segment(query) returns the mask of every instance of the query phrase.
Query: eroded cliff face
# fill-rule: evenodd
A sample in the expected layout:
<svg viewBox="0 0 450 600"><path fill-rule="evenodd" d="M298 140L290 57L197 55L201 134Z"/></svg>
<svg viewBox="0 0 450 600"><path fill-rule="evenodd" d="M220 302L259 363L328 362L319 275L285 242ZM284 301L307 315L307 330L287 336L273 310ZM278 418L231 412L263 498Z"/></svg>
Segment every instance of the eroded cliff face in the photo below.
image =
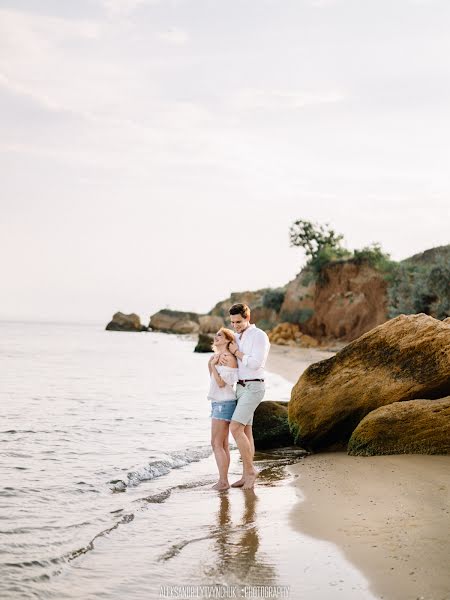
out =
<svg viewBox="0 0 450 600"><path fill-rule="evenodd" d="M285 300L281 308L279 321L287 320L300 323L302 331L318 339L330 338L351 341L387 320L387 283L382 273L366 264L358 264L352 261L343 261L331 264L323 269L319 279L315 281L309 269L302 270L297 277L287 285Z"/></svg>
<svg viewBox="0 0 450 600"><path fill-rule="evenodd" d="M230 297L217 303L209 314L213 316L218 316L223 318L227 327L230 326L228 309L235 303L244 303L251 307L251 322L256 324L264 329L273 327L278 321L278 316L276 311L272 308L264 307L263 302L264 294L268 291L268 287L255 291L235 292L230 295Z"/></svg>

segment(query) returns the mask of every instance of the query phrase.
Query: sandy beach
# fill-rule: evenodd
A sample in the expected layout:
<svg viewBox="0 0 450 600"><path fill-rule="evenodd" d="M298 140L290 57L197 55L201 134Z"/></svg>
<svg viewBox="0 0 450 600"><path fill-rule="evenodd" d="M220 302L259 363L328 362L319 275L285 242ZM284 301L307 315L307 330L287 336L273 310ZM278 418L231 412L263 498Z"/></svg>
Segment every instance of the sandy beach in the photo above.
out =
<svg viewBox="0 0 450 600"><path fill-rule="evenodd" d="M290 523L298 532L336 544L346 557L369 581L371 591L375 597L390 600L449 600L450 593L450 456L397 455L372 457L352 457L343 452L315 454L288 469L295 477L294 484L299 501L290 514ZM313 360L320 360L332 356L331 352L272 346L268 368L294 383L303 369Z"/></svg>

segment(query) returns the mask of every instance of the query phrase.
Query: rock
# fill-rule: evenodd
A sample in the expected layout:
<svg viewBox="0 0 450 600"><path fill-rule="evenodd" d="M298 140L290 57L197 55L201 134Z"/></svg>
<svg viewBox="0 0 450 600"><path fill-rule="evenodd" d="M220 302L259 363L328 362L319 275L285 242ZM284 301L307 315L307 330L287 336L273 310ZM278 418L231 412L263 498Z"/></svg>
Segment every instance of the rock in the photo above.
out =
<svg viewBox="0 0 450 600"><path fill-rule="evenodd" d="M449 324L450 326L450 317L447 317L447 318L443 320L443 323Z"/></svg>
<svg viewBox="0 0 450 600"><path fill-rule="evenodd" d="M350 260L330 264L324 268L317 284L314 302L314 314L309 322L305 324L304 331L316 338L329 338L350 341L354 340L375 327L387 321L387 282L383 273L365 263L361 264Z"/></svg>
<svg viewBox="0 0 450 600"><path fill-rule="evenodd" d="M129 314L125 314L120 312L116 312L113 316L112 320L108 323L105 329L112 331L131 331L136 332L146 330L144 326L141 325L140 318L138 315L133 313Z"/></svg>
<svg viewBox="0 0 450 600"><path fill-rule="evenodd" d="M310 365L301 376L292 391L289 407L289 423L297 444L308 449L321 449L337 443L347 443L354 429L367 414L381 406L407 400L439 398L450 394L450 326L424 314L412 315L401 315L377 327L346 346L332 358Z"/></svg>
<svg viewBox="0 0 450 600"><path fill-rule="evenodd" d="M211 334L200 333L199 335L198 342L193 352L204 353L209 352L213 352L212 346L213 344L214 338Z"/></svg>
<svg viewBox="0 0 450 600"><path fill-rule="evenodd" d="M316 347L319 345L318 341L313 338L312 337L302 333L298 324L287 322L279 323L275 328L268 332L268 336L271 343L282 345L287 345L304 347L308 348L312 347Z"/></svg>
<svg viewBox="0 0 450 600"><path fill-rule="evenodd" d="M187 334L192 333L198 333L200 328L199 321L199 315L195 313L180 311L175 311L167 309L164 309L151 316L149 326L153 330L169 333Z"/></svg>
<svg viewBox="0 0 450 600"><path fill-rule="evenodd" d="M264 401L259 404L254 413L253 430L253 434L256 448L261 449L274 448L293 445L293 437L289 429L288 418L287 402Z"/></svg>
<svg viewBox="0 0 450 600"><path fill-rule="evenodd" d="M259 327L265 330L269 329L275 325L278 320L278 313L272 308L264 306L264 295L272 289L270 288L265 288L255 291L233 292L230 297L217 303L209 314L213 316L219 316L223 318L226 326L230 327L230 319L228 311L231 306L236 303L245 303L251 308L251 323L255 323Z"/></svg>
<svg viewBox="0 0 450 600"><path fill-rule="evenodd" d="M199 317L200 332L205 334L210 333L216 333L220 328L224 326L224 319L219 316L204 315Z"/></svg>
<svg viewBox="0 0 450 600"><path fill-rule="evenodd" d="M352 434L348 446L348 453L352 455L372 456L372 455L413 453L428 454L450 454L450 396L437 400L414 400L396 403L381 407L371 412L361 421Z"/></svg>

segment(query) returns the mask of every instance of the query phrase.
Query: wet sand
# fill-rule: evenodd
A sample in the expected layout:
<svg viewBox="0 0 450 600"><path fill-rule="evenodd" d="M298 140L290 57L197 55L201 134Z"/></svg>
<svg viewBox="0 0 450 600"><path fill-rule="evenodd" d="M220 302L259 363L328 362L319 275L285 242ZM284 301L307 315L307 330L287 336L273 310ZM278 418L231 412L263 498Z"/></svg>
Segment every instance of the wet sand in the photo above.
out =
<svg viewBox="0 0 450 600"><path fill-rule="evenodd" d="M294 484L299 501L290 511L290 524L300 533L332 542L343 552L345 556L369 581L371 591L375 597L390 600L448 600L450 596L450 456L399 455L372 457L352 457L343 452L313 454L299 463L287 468L296 479ZM311 361L327 359L332 353L313 350L272 346L268 369L281 375L294 384L303 370Z"/></svg>

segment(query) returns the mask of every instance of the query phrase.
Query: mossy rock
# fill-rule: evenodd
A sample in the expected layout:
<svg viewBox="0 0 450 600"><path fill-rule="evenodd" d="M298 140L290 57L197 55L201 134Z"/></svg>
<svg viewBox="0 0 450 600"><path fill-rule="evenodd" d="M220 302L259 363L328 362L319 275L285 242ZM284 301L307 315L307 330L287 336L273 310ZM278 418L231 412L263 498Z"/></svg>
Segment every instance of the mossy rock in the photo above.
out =
<svg viewBox="0 0 450 600"><path fill-rule="evenodd" d="M253 435L255 443L255 448L259 450L271 448L277 448L293 445L293 438L289 428L288 419L288 402L262 401L258 406L254 413L253 428Z"/></svg>
<svg viewBox="0 0 450 600"><path fill-rule="evenodd" d="M412 315L401 315L373 329L346 346L333 357L310 365L301 376L292 391L289 407L289 423L296 443L309 450L320 450L339 443L346 446L353 431L365 416L381 406L408 400L441 398L450 394L450 325L424 314Z"/></svg>
<svg viewBox="0 0 450 600"><path fill-rule="evenodd" d="M367 415L359 424L351 436L348 446L348 454L366 456L392 454L450 454L450 396L437 400L415 400L403 402L399 402L378 408Z"/></svg>

